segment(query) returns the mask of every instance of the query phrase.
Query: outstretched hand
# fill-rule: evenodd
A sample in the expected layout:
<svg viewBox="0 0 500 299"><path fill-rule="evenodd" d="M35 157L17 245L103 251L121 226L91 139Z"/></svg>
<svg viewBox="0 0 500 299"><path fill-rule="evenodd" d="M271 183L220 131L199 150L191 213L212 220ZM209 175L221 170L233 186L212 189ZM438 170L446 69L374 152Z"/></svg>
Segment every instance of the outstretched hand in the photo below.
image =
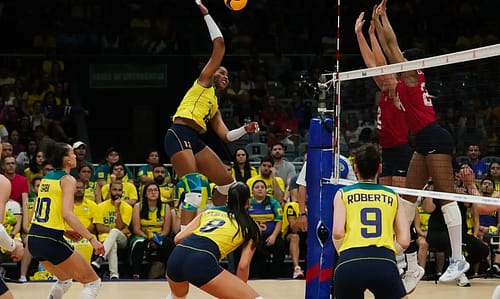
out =
<svg viewBox="0 0 500 299"><path fill-rule="evenodd" d="M249 133L256 133L260 130L258 122L251 122L246 125L245 126L245 131Z"/></svg>
<svg viewBox="0 0 500 299"><path fill-rule="evenodd" d="M377 7L376 11L378 15L382 15L386 13L386 10L387 0L382 0L380 4Z"/></svg>
<svg viewBox="0 0 500 299"><path fill-rule="evenodd" d="M105 249L102 243L100 242L94 237L95 238L91 238L89 242L91 242L90 243L94 249L94 253L97 255L102 256L104 256L105 252Z"/></svg>
<svg viewBox="0 0 500 299"><path fill-rule="evenodd" d="M207 15L209 13L207 8L204 5L201 0L195 0L195 2L199 7L200 11L203 15Z"/></svg>
<svg viewBox="0 0 500 299"><path fill-rule="evenodd" d="M358 34L362 33L362 28L364 24L365 20L364 19L364 12L361 12L356 20L355 25L355 33Z"/></svg>

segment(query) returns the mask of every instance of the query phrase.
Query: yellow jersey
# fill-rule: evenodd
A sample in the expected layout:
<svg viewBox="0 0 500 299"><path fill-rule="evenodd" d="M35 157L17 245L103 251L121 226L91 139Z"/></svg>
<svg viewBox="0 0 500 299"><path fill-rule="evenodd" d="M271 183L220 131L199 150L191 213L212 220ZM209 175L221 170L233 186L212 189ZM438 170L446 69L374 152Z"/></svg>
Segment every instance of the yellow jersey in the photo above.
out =
<svg viewBox="0 0 500 299"><path fill-rule="evenodd" d="M205 237L216 243L220 252L220 261L229 253L233 251L241 245L244 240L239 225L235 219L230 219L226 207L218 206L202 212L199 227L193 231L193 234ZM237 232L239 233L234 237Z"/></svg>
<svg viewBox="0 0 500 299"><path fill-rule="evenodd" d="M420 225L420 229L425 232L429 231L428 230L428 226L429 220L431 214L427 212L424 211L422 206L421 205L417 207L419 215Z"/></svg>
<svg viewBox="0 0 500 299"><path fill-rule="evenodd" d="M187 92L178 107L177 110L172 119L174 120L179 117L190 119L196 122L202 129L201 133L205 133L207 129L207 124L215 115L218 110L218 101L215 93L215 89L213 86L206 88L200 85L196 79L192 86Z"/></svg>
<svg viewBox="0 0 500 299"><path fill-rule="evenodd" d="M107 226L111 228L115 228L116 224L116 212L114 204L111 200L107 200L97 204L97 206L95 215L93 223L97 224L101 224ZM133 210L132 206L122 200L119 207L122 220L128 227L131 222L132 218ZM103 242L109 233L99 233L99 241Z"/></svg>
<svg viewBox="0 0 500 299"><path fill-rule="evenodd" d="M123 192L121 198L121 200L127 201L126 200L134 199L139 200L137 192L137 189L134 184L127 182L122 181L122 186ZM110 185L109 183L102 186L101 191L102 197L102 201L105 201L109 199L108 197Z"/></svg>
<svg viewBox="0 0 500 299"><path fill-rule="evenodd" d="M94 201L85 199L79 204L74 204L73 211L85 228L88 228L93 222L96 213L97 205Z"/></svg>
<svg viewBox="0 0 500 299"><path fill-rule="evenodd" d="M271 177L265 178L264 179L261 175L257 175L252 177L248 179L246 183L250 190L250 193L253 198L252 184L253 185L255 181L260 180L264 181L266 185L266 195L274 198L274 185ZM285 185L283 179L280 177L276 176L275 178L278 185L281 191L281 192L285 192Z"/></svg>
<svg viewBox="0 0 500 299"><path fill-rule="evenodd" d="M39 188L38 196L36 199L32 223L45 227L57 230L65 230L65 222L62 213L62 191L60 182L63 177L69 174L62 170L56 170L54 171L50 171L41 181Z"/></svg>
<svg viewBox="0 0 500 299"><path fill-rule="evenodd" d="M300 211L298 202L289 202L284 205L283 212L284 210L284 216L282 220L282 231L281 229L282 236L284 239L288 232L289 226L289 222L288 217L299 217Z"/></svg>
<svg viewBox="0 0 500 299"><path fill-rule="evenodd" d="M372 246L381 247L385 247L395 252L394 241L394 224L398 207L398 198L396 193L387 187L375 184L365 183L358 183L353 185L341 188L342 199L346 209L346 231L342 245L338 253L351 248L356 248Z"/></svg>
<svg viewBox="0 0 500 299"><path fill-rule="evenodd" d="M158 217L157 212L157 208L149 211L148 215L148 219L140 219L141 230L146 233L148 239L152 239L155 232L160 234L162 231L165 218L165 213L167 208L167 204L163 204L160 213L160 217ZM142 209L142 202L138 204L140 204Z"/></svg>

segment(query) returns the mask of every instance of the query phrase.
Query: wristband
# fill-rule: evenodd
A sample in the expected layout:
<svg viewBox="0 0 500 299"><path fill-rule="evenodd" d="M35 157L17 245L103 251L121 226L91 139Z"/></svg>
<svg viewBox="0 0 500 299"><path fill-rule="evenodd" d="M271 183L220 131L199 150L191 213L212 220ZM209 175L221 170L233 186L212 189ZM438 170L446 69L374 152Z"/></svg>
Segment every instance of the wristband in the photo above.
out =
<svg viewBox="0 0 500 299"><path fill-rule="evenodd" d="M95 236L91 236L88 240L88 242L91 242L94 238L95 240Z"/></svg>
<svg viewBox="0 0 500 299"><path fill-rule="evenodd" d="M204 16L204 19L207 25L212 41L219 37L221 37L222 39L223 36L220 30L217 25L209 14L208 14Z"/></svg>
<svg viewBox="0 0 500 299"><path fill-rule="evenodd" d="M302 216L307 216L307 213L303 212L305 213L300 213L298 214L300 218Z"/></svg>
<svg viewBox="0 0 500 299"><path fill-rule="evenodd" d="M226 135L226 139L230 142L234 141L239 139L247 133L245 129L245 126L240 127L240 128L229 131Z"/></svg>

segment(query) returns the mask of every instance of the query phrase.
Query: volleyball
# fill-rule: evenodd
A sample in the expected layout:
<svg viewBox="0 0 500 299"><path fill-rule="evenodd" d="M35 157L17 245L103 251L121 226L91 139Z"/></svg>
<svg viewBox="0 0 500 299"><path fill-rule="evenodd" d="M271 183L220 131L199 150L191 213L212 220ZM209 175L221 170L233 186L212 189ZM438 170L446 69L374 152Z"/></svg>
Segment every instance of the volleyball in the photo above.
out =
<svg viewBox="0 0 500 299"><path fill-rule="evenodd" d="M229 9L234 11L238 11L242 9L246 6L247 2L247 0L224 0L225 4Z"/></svg>

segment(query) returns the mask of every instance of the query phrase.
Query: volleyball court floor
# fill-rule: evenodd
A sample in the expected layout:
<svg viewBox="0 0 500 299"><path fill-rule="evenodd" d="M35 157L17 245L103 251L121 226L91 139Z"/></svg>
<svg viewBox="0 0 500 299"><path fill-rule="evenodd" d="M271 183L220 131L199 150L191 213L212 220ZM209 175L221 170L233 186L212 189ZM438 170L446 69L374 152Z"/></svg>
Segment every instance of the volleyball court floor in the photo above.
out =
<svg viewBox="0 0 500 299"><path fill-rule="evenodd" d="M412 299L429 299L433 298L446 299L468 299L472 298L477 299L490 299L495 287L500 284L500 279L487 278L471 279L472 287L459 287L454 284L436 284L432 281L421 281L418 286L415 292L408 297ZM157 280L151 281L107 281L103 282L98 298L116 298L123 299L130 298L165 299L169 291L168 284L164 281ZM305 298L305 280L252 280L248 283L266 299L301 299ZM45 299L53 282L34 282L21 284L17 283L7 283L13 294L15 299ZM75 282L68 292L64 297L66 299L77 299L82 288L82 285ZM187 298L197 299L206 298L214 298L195 287L191 286L189 294ZM374 298L372 294L367 292L364 297L368 299Z"/></svg>

